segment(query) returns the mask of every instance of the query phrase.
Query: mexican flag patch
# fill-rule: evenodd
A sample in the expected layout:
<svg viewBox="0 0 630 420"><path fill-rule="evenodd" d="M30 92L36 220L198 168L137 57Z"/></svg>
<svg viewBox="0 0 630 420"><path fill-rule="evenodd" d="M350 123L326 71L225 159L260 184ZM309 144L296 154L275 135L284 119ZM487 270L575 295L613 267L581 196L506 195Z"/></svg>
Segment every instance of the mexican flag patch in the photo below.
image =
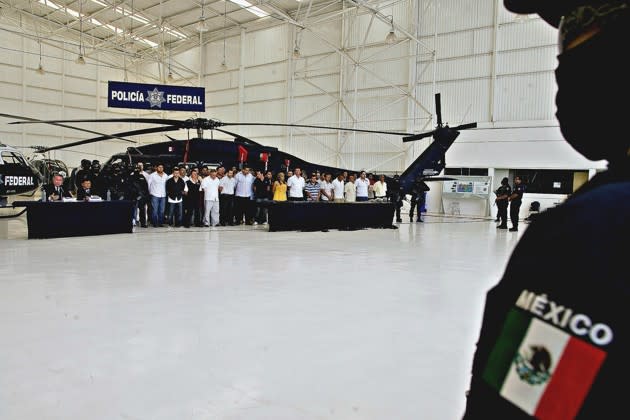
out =
<svg viewBox="0 0 630 420"><path fill-rule="evenodd" d="M491 353L483 375L484 380L503 397L530 415L542 420L551 419L555 420L572 419L576 417L606 356L606 352L597 347L578 338L521 310L513 308L509 313L500 336Z"/></svg>

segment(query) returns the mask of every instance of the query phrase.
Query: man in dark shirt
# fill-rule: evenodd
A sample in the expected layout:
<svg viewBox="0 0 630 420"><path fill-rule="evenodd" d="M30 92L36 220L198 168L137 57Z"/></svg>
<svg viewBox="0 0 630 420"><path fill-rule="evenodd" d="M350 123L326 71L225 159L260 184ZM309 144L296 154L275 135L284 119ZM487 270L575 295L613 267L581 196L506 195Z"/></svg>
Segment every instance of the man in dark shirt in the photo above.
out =
<svg viewBox="0 0 630 420"><path fill-rule="evenodd" d="M73 184L74 190L72 191L77 191L80 186L85 178L91 178L92 175L90 170L91 164L90 160L86 159L82 159L80 167L73 175Z"/></svg>
<svg viewBox="0 0 630 420"><path fill-rule="evenodd" d="M270 182L266 178L262 171L256 171L256 178L253 183L254 197L256 204L256 211L254 221L255 224L267 224L267 204L269 191L271 188Z"/></svg>
<svg viewBox="0 0 630 420"><path fill-rule="evenodd" d="M64 179L60 174L54 174L52 179L52 183L48 184L43 187L44 193L45 201L61 201L65 198L72 198L72 194L63 187L63 183Z"/></svg>
<svg viewBox="0 0 630 420"><path fill-rule="evenodd" d="M387 190L387 194L389 197L389 201L395 203L396 213L396 222L398 223L402 222L401 215L401 209L403 205L403 196L399 179L399 175L397 174L388 182L389 186Z"/></svg>
<svg viewBox="0 0 630 420"><path fill-rule="evenodd" d="M150 198L147 179L145 175L142 171L143 167L142 163L138 163L133 172L129 175L128 182L129 198L136 201L136 213L138 211L141 227L146 228L147 226L147 214L151 214L148 210L148 206L150 202ZM136 219L134 216L134 222Z"/></svg>
<svg viewBox="0 0 630 420"><path fill-rule="evenodd" d="M165 185L168 204L169 202L168 219L168 223L175 227L181 227L183 219L183 200L184 192L187 188L186 184L182 178L180 177L179 168L175 167L173 170L173 176L167 180Z"/></svg>
<svg viewBox="0 0 630 420"><path fill-rule="evenodd" d="M512 194L512 190L509 184L509 181L507 177L502 178L501 184L495 192L496 195L495 202L497 206L497 219L501 223L496 227L499 229L507 229L507 211L509 204L509 199ZM518 212L517 215L518 218Z"/></svg>
<svg viewBox="0 0 630 420"><path fill-rule="evenodd" d="M522 183L520 176L515 176L514 181L514 187L511 194L508 199L510 203L510 217L512 224L512 228L509 229L510 232L514 232L518 231L518 227L519 213L522 202L522 198L525 191L525 187Z"/></svg>
<svg viewBox="0 0 630 420"><path fill-rule="evenodd" d="M201 180L199 178L199 172L198 168L193 168L191 171L190 177L186 182L188 190L186 195L184 197L184 206L185 210L184 215L184 227L188 228L189 226L202 227L202 220L203 204L202 195L200 191Z"/></svg>
<svg viewBox="0 0 630 420"><path fill-rule="evenodd" d="M79 187L77 191L77 200L82 201L89 201L91 197L92 193L91 192L91 180L88 178L84 178Z"/></svg>

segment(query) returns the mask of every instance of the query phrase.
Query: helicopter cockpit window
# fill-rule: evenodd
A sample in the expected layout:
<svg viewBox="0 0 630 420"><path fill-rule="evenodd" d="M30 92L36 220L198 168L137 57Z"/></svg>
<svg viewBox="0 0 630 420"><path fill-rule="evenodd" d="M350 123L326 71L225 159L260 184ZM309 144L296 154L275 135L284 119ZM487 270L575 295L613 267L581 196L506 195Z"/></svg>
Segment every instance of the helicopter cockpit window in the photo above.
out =
<svg viewBox="0 0 630 420"><path fill-rule="evenodd" d="M4 151L0 153L0 158L3 164L8 165L17 165L26 166L26 163L23 158L19 155L13 152L8 151Z"/></svg>

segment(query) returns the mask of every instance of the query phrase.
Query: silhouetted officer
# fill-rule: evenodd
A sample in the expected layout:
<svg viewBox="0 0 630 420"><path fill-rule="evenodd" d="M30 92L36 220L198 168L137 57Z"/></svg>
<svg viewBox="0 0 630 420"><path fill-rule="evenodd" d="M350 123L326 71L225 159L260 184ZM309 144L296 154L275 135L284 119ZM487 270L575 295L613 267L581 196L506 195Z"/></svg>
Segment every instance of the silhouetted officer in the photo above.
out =
<svg viewBox="0 0 630 420"><path fill-rule="evenodd" d="M512 224L512 228L509 229L510 232L518 231L518 225L519 213L522 202L522 198L525 191L525 186L521 183L521 179L519 176L515 176L514 181L514 187L512 193L509 197L510 207L510 217Z"/></svg>
<svg viewBox="0 0 630 420"><path fill-rule="evenodd" d="M501 222L496 228L503 229L507 229L507 211L509 204L508 198L512 195L512 190L509 184L509 181L507 177L504 177L501 182L501 184L495 192L496 196L495 201L498 209L497 216L498 220Z"/></svg>

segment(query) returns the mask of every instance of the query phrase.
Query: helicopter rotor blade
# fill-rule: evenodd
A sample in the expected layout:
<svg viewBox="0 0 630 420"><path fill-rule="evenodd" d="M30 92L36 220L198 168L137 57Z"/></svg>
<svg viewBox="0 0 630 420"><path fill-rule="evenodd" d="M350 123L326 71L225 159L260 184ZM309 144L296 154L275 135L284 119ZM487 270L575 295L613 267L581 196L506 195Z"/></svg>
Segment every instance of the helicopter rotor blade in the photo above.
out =
<svg viewBox="0 0 630 420"><path fill-rule="evenodd" d="M423 138L429 137L433 136L436 132L436 130L432 130L432 131L421 133L414 135L403 137L403 142L407 142L419 140Z"/></svg>
<svg viewBox="0 0 630 420"><path fill-rule="evenodd" d="M456 180L456 178L448 177L424 177L426 178L421 178L421 181L425 182L442 181L449 181Z"/></svg>
<svg viewBox="0 0 630 420"><path fill-rule="evenodd" d="M69 123L82 123L86 122L95 123L107 122L120 123L142 123L151 124L174 125L182 125L185 121L180 120L153 118L133 118L115 118L93 119L75 119L53 120L43 120L29 119L26 121L11 122L10 124L21 124L44 123L50 124ZM18 118L25 118L23 117L15 117Z"/></svg>
<svg viewBox="0 0 630 420"><path fill-rule="evenodd" d="M435 95L436 111L437 121L437 125L438 127L442 127L442 123L441 106L441 97L440 93L436 93Z"/></svg>
<svg viewBox="0 0 630 420"><path fill-rule="evenodd" d="M475 128L477 127L477 123L475 122L473 123L469 123L460 125L455 127L451 127L452 130L457 130L457 131L471 128Z"/></svg>
<svg viewBox="0 0 630 420"><path fill-rule="evenodd" d="M436 134L437 130L432 130L432 131L421 133L415 135L404 137L402 141L405 142L415 141L424 138L432 136ZM466 129L474 128L478 127L476 122L474 123L470 123L464 124L454 127L450 127L451 130L458 131Z"/></svg>
<svg viewBox="0 0 630 420"><path fill-rule="evenodd" d="M113 135L103 135L101 136L84 140L48 147L40 150L41 154L52 150L57 150L80 145L87 144L110 139ZM167 126L169 127L157 127L118 133L115 134L116 136L121 135L128 136L154 133L179 130L181 128L177 127Z"/></svg>
<svg viewBox="0 0 630 420"><path fill-rule="evenodd" d="M15 119L20 119L24 121L16 121L8 123L10 124L23 124L44 123L75 130L97 135L106 135L103 133L87 129L66 125L59 122L53 121L48 121L40 120L32 118L9 114L0 113L0 116ZM119 139L128 142L134 142L133 140L127 139L120 136L115 135L111 135L109 138Z"/></svg>
<svg viewBox="0 0 630 420"><path fill-rule="evenodd" d="M395 132L378 130L356 129L339 127L323 126L312 125L292 124L268 123L231 123L217 122L218 126L264 126L287 127L304 128L323 129L343 131L347 131L368 133L385 134L389 135L408 136L412 135L411 133Z"/></svg>

